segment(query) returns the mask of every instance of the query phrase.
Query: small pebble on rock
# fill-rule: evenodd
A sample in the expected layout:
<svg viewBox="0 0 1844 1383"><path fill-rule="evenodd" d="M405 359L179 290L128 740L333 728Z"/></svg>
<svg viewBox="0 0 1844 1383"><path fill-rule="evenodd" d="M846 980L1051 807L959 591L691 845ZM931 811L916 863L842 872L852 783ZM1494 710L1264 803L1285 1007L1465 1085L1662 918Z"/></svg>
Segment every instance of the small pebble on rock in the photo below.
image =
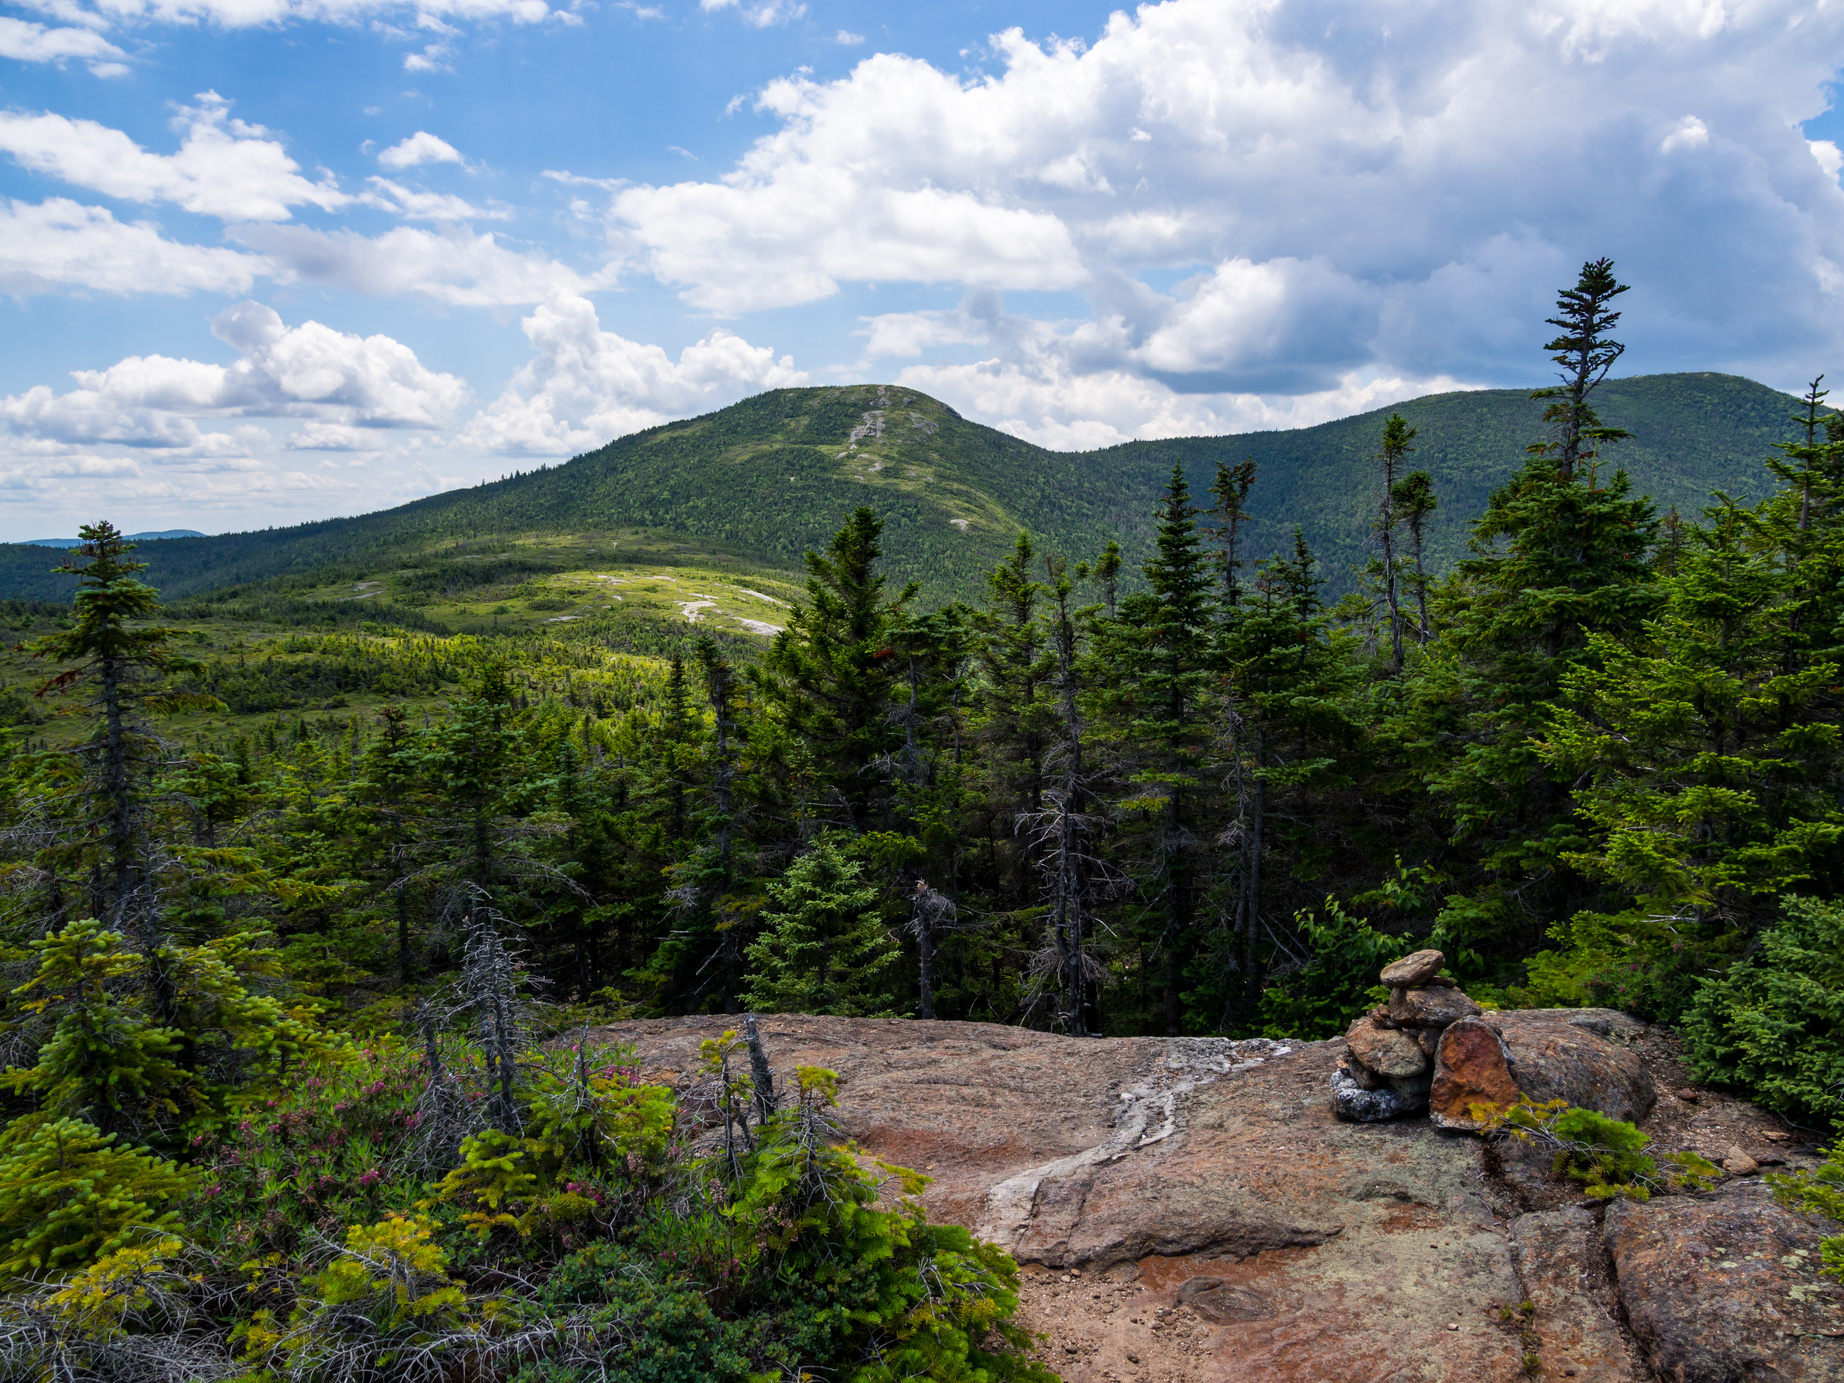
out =
<svg viewBox="0 0 1844 1383"><path fill-rule="evenodd" d="M1759 1171L1759 1164L1744 1151L1737 1146L1731 1146L1722 1162L1724 1170L1735 1176L1744 1176L1753 1174Z"/></svg>

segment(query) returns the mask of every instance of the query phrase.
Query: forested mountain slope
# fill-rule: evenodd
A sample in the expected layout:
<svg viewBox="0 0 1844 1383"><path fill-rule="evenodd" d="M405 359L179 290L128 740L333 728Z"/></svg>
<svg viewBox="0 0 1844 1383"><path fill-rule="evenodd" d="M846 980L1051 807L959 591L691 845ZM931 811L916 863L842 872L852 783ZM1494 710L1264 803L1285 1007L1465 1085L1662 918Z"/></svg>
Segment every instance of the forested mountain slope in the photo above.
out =
<svg viewBox="0 0 1844 1383"><path fill-rule="evenodd" d="M1544 432L1541 405L1519 389L1440 394L1307 429L1135 443L1088 453L1051 452L963 418L937 400L892 385L775 390L708 415L634 434L564 464L433 497L379 513L276 530L160 541L143 548L151 583L171 596L308 572L366 575L448 542L530 534L591 534L629 528L683 537L756 566L794 570L806 549L822 546L854 506L867 503L884 518L887 561L894 578L927 577L931 599L973 595L1021 528L1075 559L1095 555L1110 538L1120 539L1132 566L1144 555L1157 498L1174 460L1182 460L1200 496L1219 462L1257 461L1260 475L1250 498L1252 552L1277 551L1301 525L1335 588L1366 555L1377 496L1374 458L1384 416L1398 410L1419 430L1410 464L1432 473L1440 498L1427 541L1433 566L1443 568L1463 551L1468 521ZM1789 435L1794 399L1734 375L1701 373L1634 377L1604 384L1596 399L1604 420L1635 434L1613 457L1659 505L1695 513L1715 487L1750 496L1764 487L1763 457ZM49 598L66 591L42 548L0 544L0 596Z"/></svg>

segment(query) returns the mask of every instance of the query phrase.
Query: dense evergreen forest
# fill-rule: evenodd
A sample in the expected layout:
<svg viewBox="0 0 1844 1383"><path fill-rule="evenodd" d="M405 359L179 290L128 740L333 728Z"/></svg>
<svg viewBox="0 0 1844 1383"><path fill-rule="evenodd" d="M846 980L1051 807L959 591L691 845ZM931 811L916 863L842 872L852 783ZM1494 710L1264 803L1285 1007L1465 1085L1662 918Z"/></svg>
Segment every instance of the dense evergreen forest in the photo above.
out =
<svg viewBox="0 0 1844 1383"><path fill-rule="evenodd" d="M893 1196L836 1142L830 1073L805 1069L791 1090L766 1079L745 1012L969 1019L1087 1034L1334 1035L1369 1004L1380 964L1434 945L1473 996L1501 1006L1608 1004L1680 1026L1698 1073L1819 1126L1844 1118L1844 424L1818 384L1744 498L1717 492L1700 515L1658 511L1620 464L1636 440L1597 413L1595 393L1618 359L1619 283L1602 260L1561 293L1548 352L1560 372L1522 466L1473 516L1466 555L1438 573L1428 551L1431 517L1450 504L1402 416L1381 420L1368 456L1371 556L1341 596L1303 535L1270 554L1250 525L1261 465L1224 459L1197 491L1173 464L1136 573L1116 541L1065 553L1022 533L974 602L937 599L882 572L883 517L859 507L805 564L805 587L766 644L682 623L653 642L584 622L536 640L459 635L372 606L253 662L171 623L116 530L92 525L63 568L75 606L12 606L48 681L7 715L0 783L0 948L9 1124L0 1133L0 1263L22 1286L0 1304L6 1375L167 1379L641 1378L1047 1379L1010 1323L1018 1279L1009 1258ZM740 1015L688 1091L641 1085L629 1051L595 1042L598 1021L702 1012ZM362 715L287 712L328 691L368 699Z"/></svg>

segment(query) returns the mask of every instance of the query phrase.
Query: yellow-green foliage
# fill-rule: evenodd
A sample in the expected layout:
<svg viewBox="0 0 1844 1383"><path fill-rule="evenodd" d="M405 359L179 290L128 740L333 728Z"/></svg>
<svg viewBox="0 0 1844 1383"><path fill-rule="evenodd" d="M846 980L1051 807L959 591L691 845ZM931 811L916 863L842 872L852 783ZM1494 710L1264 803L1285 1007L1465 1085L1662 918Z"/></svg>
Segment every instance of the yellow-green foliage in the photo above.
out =
<svg viewBox="0 0 1844 1383"><path fill-rule="evenodd" d="M961 1227L930 1224L916 1197L930 1179L912 1171L875 1164L898 1179L903 1193L893 1210L875 1206L884 1178L861 1165L851 1144L835 1145L829 1112L837 1102L837 1074L821 1067L801 1067L797 1072L795 1108L769 1120L727 1214L747 1231L764 1268L776 1277L802 1281L818 1301L837 1303L815 1313L822 1321L831 1313L872 1334L874 1359L851 1374L852 1383L893 1383L918 1377L949 1383L985 1383L999 1378L1054 1383L1054 1376L1021 1357L1030 1337L1009 1320L1017 1304L1017 1265L1001 1248L976 1240Z"/></svg>
<svg viewBox="0 0 1844 1383"><path fill-rule="evenodd" d="M515 1206L528 1203L538 1194L539 1178L531 1169L531 1154L539 1149L534 1141L491 1130L466 1138L461 1145L462 1164L448 1173L435 1189L440 1201L473 1207L463 1212L462 1219L483 1243L500 1226L522 1235L529 1233L530 1223L525 1215L512 1213Z"/></svg>
<svg viewBox="0 0 1844 1383"><path fill-rule="evenodd" d="M176 1237L149 1237L143 1245L114 1250L64 1280L58 1290L47 1297L47 1305L63 1329L84 1337L108 1339L120 1333L128 1319L149 1306L152 1296L151 1285L156 1279L172 1276L168 1261L180 1256L185 1246Z"/></svg>
<svg viewBox="0 0 1844 1383"><path fill-rule="evenodd" d="M1477 1104L1471 1109L1488 1127L1524 1141L1532 1141L1554 1149L1552 1172L1580 1183L1587 1195L1600 1199L1623 1197L1642 1202L1668 1185L1706 1187L1720 1177L1720 1170L1692 1152L1666 1154L1667 1171L1647 1152L1651 1139L1633 1125L1559 1099L1541 1103L1523 1100L1502 1109Z"/></svg>
<svg viewBox="0 0 1844 1383"><path fill-rule="evenodd" d="M557 1164L638 1169L654 1165L664 1153L674 1125L676 1104L671 1089L661 1086L639 1086L628 1083L618 1062L621 1053L578 1050L555 1055L567 1061L566 1070L546 1065L534 1073L527 1093L530 1103L530 1136L545 1157Z"/></svg>
<svg viewBox="0 0 1844 1383"><path fill-rule="evenodd" d="M256 1364L285 1364L292 1375L309 1377L378 1376L407 1351L434 1352L475 1342L499 1311L496 1300L471 1300L464 1284L448 1276L449 1255L433 1239L434 1227L426 1217L391 1217L377 1224L349 1226L341 1254L301 1283L298 1303L282 1323L269 1310L259 1310L231 1332L246 1361Z"/></svg>
<svg viewBox="0 0 1844 1383"><path fill-rule="evenodd" d="M0 1277L55 1277L77 1271L118 1250L158 1239L179 1225L179 1215L162 1207L189 1191L192 1178L173 1163L147 1153L116 1146L116 1138L78 1120L33 1113L16 1119L0 1132Z"/></svg>

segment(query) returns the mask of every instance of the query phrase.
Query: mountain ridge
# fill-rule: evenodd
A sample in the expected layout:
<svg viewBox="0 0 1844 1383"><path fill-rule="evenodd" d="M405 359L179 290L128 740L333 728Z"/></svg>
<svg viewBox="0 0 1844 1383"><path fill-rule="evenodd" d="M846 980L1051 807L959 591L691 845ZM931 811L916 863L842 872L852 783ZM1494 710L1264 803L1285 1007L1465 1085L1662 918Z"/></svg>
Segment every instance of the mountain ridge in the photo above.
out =
<svg viewBox="0 0 1844 1383"><path fill-rule="evenodd" d="M567 461L366 514L271 530L166 539L142 554L149 582L175 597L249 583L368 572L439 548L537 533L603 533L626 529L688 539L747 565L796 572L806 549L823 545L849 510L867 503L886 520L886 565L894 581L923 579L932 598L974 595L1021 530L1073 561L1094 556L1113 537L1136 563L1149 545L1152 514L1174 461L1183 463L1196 499L1202 497L1219 462L1257 461L1247 548L1258 556L1289 546L1296 524L1305 532L1335 590L1366 557L1378 488L1374 457L1383 417L1400 411L1419 432L1409 466L1431 471L1441 500L1427 537L1430 564L1443 569L1464 553L1468 525L1543 433L1542 404L1521 390L1456 391L1409 400L1307 428L1125 443L1091 452L1054 452L964 418L943 402L898 385L850 385L769 391L713 412L634 433ZM1705 372L1609 380L1595 397L1605 421L1635 433L1612 457L1661 508L1700 509L1714 487L1746 497L1763 492L1769 479L1761 461L1792 432L1793 397L1741 377ZM41 546L0 544L0 596L61 598L68 580L47 575Z"/></svg>

